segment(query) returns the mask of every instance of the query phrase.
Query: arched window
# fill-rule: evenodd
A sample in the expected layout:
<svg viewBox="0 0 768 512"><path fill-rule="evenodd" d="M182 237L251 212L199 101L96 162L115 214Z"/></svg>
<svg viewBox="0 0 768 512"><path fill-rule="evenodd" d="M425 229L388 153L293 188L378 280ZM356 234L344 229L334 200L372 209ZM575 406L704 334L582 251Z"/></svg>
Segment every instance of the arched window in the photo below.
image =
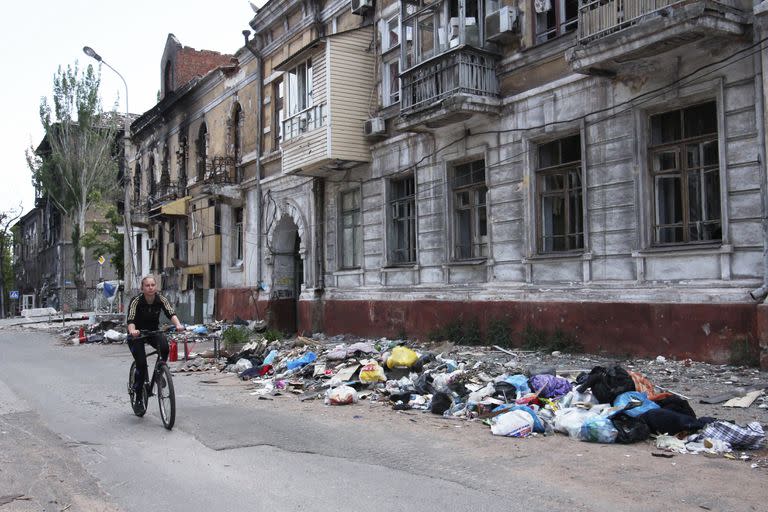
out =
<svg viewBox="0 0 768 512"><path fill-rule="evenodd" d="M171 61L169 60L165 63L163 83L164 85L164 95L166 96L171 93L173 89L172 76L172 70Z"/></svg>
<svg viewBox="0 0 768 512"><path fill-rule="evenodd" d="M161 194L164 195L169 193L170 181L170 172L169 168L170 164L169 150L166 142L163 149L163 154L161 170L160 181Z"/></svg>
<svg viewBox="0 0 768 512"><path fill-rule="evenodd" d="M207 145L207 127L205 123L202 123L200 127L196 142L197 162L197 179L202 181L205 177L208 148Z"/></svg>
<svg viewBox="0 0 768 512"><path fill-rule="evenodd" d="M157 189L156 191L155 172L155 163L154 158L152 155L149 160L149 165L147 171L147 178L149 186L149 194L152 198L156 195Z"/></svg>
<svg viewBox="0 0 768 512"><path fill-rule="evenodd" d="M180 190L184 191L187 184L187 163L188 143L188 139L186 135L181 135L179 139L179 147L177 151L178 173L178 177L180 188Z"/></svg>
<svg viewBox="0 0 768 512"><path fill-rule="evenodd" d="M140 163L136 163L135 167L134 178L134 204L138 204L141 198L142 174L141 166Z"/></svg>
<svg viewBox="0 0 768 512"><path fill-rule="evenodd" d="M234 107L233 107L231 131L232 135L231 139L232 143L232 155L234 158L236 163L239 163L242 153L242 143L243 121L243 114L242 109L239 103L235 103Z"/></svg>

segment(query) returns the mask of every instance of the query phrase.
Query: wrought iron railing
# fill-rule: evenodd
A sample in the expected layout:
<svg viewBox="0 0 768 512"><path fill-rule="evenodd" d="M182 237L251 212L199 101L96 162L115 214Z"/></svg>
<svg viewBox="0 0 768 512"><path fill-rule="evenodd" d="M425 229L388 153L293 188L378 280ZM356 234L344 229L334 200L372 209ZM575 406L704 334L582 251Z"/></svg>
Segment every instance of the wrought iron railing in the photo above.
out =
<svg viewBox="0 0 768 512"><path fill-rule="evenodd" d="M480 96L497 97L499 93L499 87L495 69L496 57L467 47L463 47L440 55L402 73L401 113L406 114L418 111L438 101L457 94L468 94Z"/></svg>
<svg viewBox="0 0 768 512"><path fill-rule="evenodd" d="M235 158L231 156L217 156L212 158L205 174L204 181L207 184L217 184L221 185L232 184L239 184L242 180L242 169Z"/></svg>
<svg viewBox="0 0 768 512"><path fill-rule="evenodd" d="M596 0L588 2L581 2L579 9L579 20L578 24L579 42L584 43L618 31L636 24L645 16L674 5L683 3L687 0Z"/></svg>

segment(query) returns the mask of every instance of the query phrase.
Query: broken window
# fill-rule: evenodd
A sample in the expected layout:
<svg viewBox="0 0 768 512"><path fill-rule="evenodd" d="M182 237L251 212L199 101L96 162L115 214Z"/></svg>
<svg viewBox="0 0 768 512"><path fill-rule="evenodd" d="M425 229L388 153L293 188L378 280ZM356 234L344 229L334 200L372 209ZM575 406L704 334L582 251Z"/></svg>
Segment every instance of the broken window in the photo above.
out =
<svg viewBox="0 0 768 512"><path fill-rule="evenodd" d="M176 153L177 157L178 167L179 184L180 194L184 195L187 182L187 153L188 143L187 136L185 135L180 137L179 142L179 148Z"/></svg>
<svg viewBox="0 0 768 512"><path fill-rule="evenodd" d="M578 18L579 0L532 0L533 10L535 13L535 39L536 43L541 43L552 39L573 31L578 27Z"/></svg>
<svg viewBox="0 0 768 512"><path fill-rule="evenodd" d="M140 163L136 163L134 174L134 204L138 204L141 199L142 175L142 171Z"/></svg>
<svg viewBox="0 0 768 512"><path fill-rule="evenodd" d="M545 253L579 250L584 248L584 230L583 199L581 165L581 146L580 135L573 135L538 146L538 164L536 174L538 233L538 252Z"/></svg>
<svg viewBox="0 0 768 512"><path fill-rule="evenodd" d="M205 123L202 123L199 129L198 136L196 141L197 173L197 180L200 181L205 178L207 159L208 148L207 135L207 128Z"/></svg>
<svg viewBox="0 0 768 512"><path fill-rule="evenodd" d="M232 141L231 155L234 159L235 171L235 180L238 184L242 178L242 167L240 166L242 155L242 143L243 121L244 118L242 109L239 103L235 103L233 110L231 131L232 135L231 143Z"/></svg>
<svg viewBox="0 0 768 512"><path fill-rule="evenodd" d="M486 257L488 249L487 228L487 214L486 203L487 187L485 181L486 170L484 160L477 160L456 166L453 171L452 187L454 218L453 234L454 246L454 258L459 260Z"/></svg>
<svg viewBox="0 0 768 512"><path fill-rule="evenodd" d="M272 149L273 151L279 149L283 134L283 121L285 120L284 103L285 92L284 91L284 82L282 78L278 78L273 84L272 89L272 123L271 130L273 134L273 144Z"/></svg>
<svg viewBox="0 0 768 512"><path fill-rule="evenodd" d="M152 155L149 160L149 165L147 171L147 179L149 187L149 196L154 199L156 195L157 191L157 185L155 181L155 163L154 158Z"/></svg>
<svg viewBox="0 0 768 512"><path fill-rule="evenodd" d="M243 222L243 207L233 209L233 218L232 249L232 265L235 266L241 265L243 260L244 239Z"/></svg>
<svg viewBox="0 0 768 512"><path fill-rule="evenodd" d="M360 267L361 259L362 235L361 208L360 189L354 190L342 193L341 198L341 263L341 267L347 269Z"/></svg>
<svg viewBox="0 0 768 512"><path fill-rule="evenodd" d="M416 217L415 194L415 180L413 175L405 178L390 181L389 220L390 224L389 251L389 259L391 264L415 263L416 259Z"/></svg>
<svg viewBox="0 0 768 512"><path fill-rule="evenodd" d="M384 107L396 104L400 101L400 89L399 66L399 60L396 58L384 63L384 69L382 75L382 103Z"/></svg>
<svg viewBox="0 0 768 512"><path fill-rule="evenodd" d="M160 194L163 195L170 193L170 161L169 150L166 142L163 148L163 154L161 167L160 184Z"/></svg>
<svg viewBox="0 0 768 512"><path fill-rule="evenodd" d="M651 134L651 144L649 151L654 206L653 239L655 244L670 244L717 241L722 239L717 110L715 101L651 116L650 120Z"/></svg>

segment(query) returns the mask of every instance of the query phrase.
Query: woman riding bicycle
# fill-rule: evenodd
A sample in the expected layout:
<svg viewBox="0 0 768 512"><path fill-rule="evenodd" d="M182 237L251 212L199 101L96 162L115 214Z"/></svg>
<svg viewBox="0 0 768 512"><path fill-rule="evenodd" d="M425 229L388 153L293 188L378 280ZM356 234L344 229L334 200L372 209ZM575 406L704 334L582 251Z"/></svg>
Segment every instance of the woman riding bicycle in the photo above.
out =
<svg viewBox="0 0 768 512"><path fill-rule="evenodd" d="M167 361L169 350L168 342L162 333L155 333L148 336L139 338L141 331L158 331L161 311L165 314L179 331L183 328L169 300L157 291L157 286L154 276L148 275L141 280L141 289L142 293L134 297L129 304L127 315L128 344L136 364L138 374L134 382L134 391L141 392L141 385L145 382L147 374L147 364L144 343L148 343L154 348L158 350L163 361Z"/></svg>

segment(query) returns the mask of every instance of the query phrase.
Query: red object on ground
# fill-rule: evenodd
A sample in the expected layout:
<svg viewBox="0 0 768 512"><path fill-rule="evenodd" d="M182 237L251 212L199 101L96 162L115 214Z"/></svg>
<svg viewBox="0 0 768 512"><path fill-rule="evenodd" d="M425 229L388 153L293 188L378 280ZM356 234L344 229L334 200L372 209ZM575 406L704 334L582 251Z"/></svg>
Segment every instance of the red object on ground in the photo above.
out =
<svg viewBox="0 0 768 512"><path fill-rule="evenodd" d="M80 327L78 336L79 340L79 343L85 343L87 340L85 333L84 327Z"/></svg>
<svg viewBox="0 0 768 512"><path fill-rule="evenodd" d="M169 362L176 362L178 359L178 345L176 341L170 341L169 358Z"/></svg>

